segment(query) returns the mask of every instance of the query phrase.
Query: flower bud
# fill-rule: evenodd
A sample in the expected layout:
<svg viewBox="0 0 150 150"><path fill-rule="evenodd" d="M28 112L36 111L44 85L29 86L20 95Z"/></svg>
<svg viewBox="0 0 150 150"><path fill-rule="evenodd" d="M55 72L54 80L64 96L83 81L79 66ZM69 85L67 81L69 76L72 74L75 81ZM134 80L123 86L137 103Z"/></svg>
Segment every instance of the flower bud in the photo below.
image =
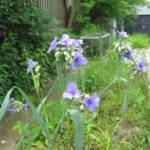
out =
<svg viewBox="0 0 150 150"><path fill-rule="evenodd" d="M84 105L83 104L81 105L80 106L79 108L81 112L82 111L84 110Z"/></svg>
<svg viewBox="0 0 150 150"><path fill-rule="evenodd" d="M41 67L38 65L37 67L36 65L35 72L38 73L39 72Z"/></svg>
<svg viewBox="0 0 150 150"><path fill-rule="evenodd" d="M71 54L73 56L75 56L76 52L74 51L72 51Z"/></svg>
<svg viewBox="0 0 150 150"><path fill-rule="evenodd" d="M59 57L58 56L60 53L61 52L56 52L55 55L55 57Z"/></svg>

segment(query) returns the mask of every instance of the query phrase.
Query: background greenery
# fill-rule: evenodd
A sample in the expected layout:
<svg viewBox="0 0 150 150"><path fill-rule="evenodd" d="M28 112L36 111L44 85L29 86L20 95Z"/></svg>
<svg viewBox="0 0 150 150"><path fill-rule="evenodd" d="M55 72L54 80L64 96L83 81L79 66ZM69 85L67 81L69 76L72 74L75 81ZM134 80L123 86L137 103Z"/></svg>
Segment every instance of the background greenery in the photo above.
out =
<svg viewBox="0 0 150 150"><path fill-rule="evenodd" d="M130 36L130 40L132 44L133 48L137 48L140 49L144 48L148 48L150 43L150 39L148 35L139 33L134 33L134 34Z"/></svg>
<svg viewBox="0 0 150 150"><path fill-rule="evenodd" d="M115 17L119 20L130 16L134 16L135 9L133 9L133 6L147 3L146 0L132 1L128 0L116 1L110 0L112 1L98 0L79 0L75 0L75 14L74 18L73 27L71 31L65 29L59 25L52 19L51 15L46 13L45 11L38 8L38 0L30 1L23 2L19 0L1 0L0 5L0 73L0 85L1 83L0 92L0 99L2 100L6 92L11 87L15 85L19 86L25 90L29 90L32 83L30 78L26 73L27 62L24 50L28 51L27 52L28 56L39 62L42 67L41 73L42 79L48 80L55 73L54 64L54 59L53 55L47 55L46 53L50 42L55 35L60 36L63 32L71 33L72 37L76 37L82 35L99 32L109 32L111 20L112 17ZM96 55L97 51L99 50L98 47L99 42L94 40L93 49L94 51L86 55ZM85 45L90 45L90 42L85 42ZM105 48L108 42L104 42L104 46Z"/></svg>
<svg viewBox="0 0 150 150"><path fill-rule="evenodd" d="M57 26L57 24L53 22L51 16L44 11L38 8L38 0L33 1L31 2L29 1L25 3L19 0L1 0L0 5L0 86L0 100L12 86L17 85L26 91L32 91L31 87L32 83L30 76L26 73L27 63L27 58L25 54L25 49L28 56L34 60L38 61L41 66L41 70L42 74L41 75L42 79L49 79L55 73L53 67L54 69L54 58L51 54L51 56L47 55L47 51L50 41L55 36L59 30L59 34L60 33L65 30L58 28L53 30L51 26Z"/></svg>
<svg viewBox="0 0 150 150"><path fill-rule="evenodd" d="M78 34L87 26L92 23L92 24L96 24L101 26L99 27L104 27L107 32L108 26L111 28L112 28L112 22L111 24L112 18L116 18L119 25L118 24L118 28L124 19L125 19L125 26L127 26L129 28L133 23L133 18L135 18L136 17L137 7L135 6L147 4L148 6L148 1L146 0L137 0L139 1L133 0L122 0L118 1L110 0L109 1L103 0L76 0L76 7L75 11L76 11L75 15L74 24L74 31ZM121 29L116 29L119 30Z"/></svg>

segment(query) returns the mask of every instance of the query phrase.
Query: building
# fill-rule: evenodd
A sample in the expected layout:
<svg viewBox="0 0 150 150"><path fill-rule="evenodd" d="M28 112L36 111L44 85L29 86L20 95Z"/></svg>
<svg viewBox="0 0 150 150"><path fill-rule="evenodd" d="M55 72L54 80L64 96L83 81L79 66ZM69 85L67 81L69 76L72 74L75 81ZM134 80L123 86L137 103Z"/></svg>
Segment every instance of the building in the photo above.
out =
<svg viewBox="0 0 150 150"><path fill-rule="evenodd" d="M135 20L135 25L132 30L132 34L133 32L144 33L150 35L150 7L146 6L148 7L145 6L143 7L138 7L138 11L137 14L138 16Z"/></svg>

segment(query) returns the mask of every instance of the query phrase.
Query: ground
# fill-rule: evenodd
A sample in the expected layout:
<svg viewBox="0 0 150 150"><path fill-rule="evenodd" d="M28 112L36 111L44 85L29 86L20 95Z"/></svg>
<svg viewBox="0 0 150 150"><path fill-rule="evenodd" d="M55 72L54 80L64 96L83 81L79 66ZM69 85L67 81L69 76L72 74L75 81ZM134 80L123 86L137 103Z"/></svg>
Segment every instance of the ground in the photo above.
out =
<svg viewBox="0 0 150 150"><path fill-rule="evenodd" d="M0 150L13 150L15 145L15 142L16 144L19 138L19 133L18 135L17 131L13 130L12 129L14 125L15 125L17 121L22 120L22 117L26 123L31 117L31 112L32 111L28 110L26 111L25 111L17 113L13 116L9 113L6 114L4 118L0 124Z"/></svg>

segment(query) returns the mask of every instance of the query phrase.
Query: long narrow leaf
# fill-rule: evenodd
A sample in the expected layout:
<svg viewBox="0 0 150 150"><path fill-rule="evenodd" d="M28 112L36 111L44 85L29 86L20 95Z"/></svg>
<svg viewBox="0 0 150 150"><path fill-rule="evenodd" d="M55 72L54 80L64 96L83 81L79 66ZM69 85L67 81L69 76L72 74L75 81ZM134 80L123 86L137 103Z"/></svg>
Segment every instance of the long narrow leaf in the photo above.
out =
<svg viewBox="0 0 150 150"><path fill-rule="evenodd" d="M49 91L45 98L42 100L37 109L37 113L39 113L42 107L50 94L57 88L58 84L58 79L57 79L52 86ZM24 135L25 135L26 131L30 128L36 117L35 113L33 116L26 127L23 134ZM21 140L19 142L20 144L23 139L25 137L23 136L19 139Z"/></svg>
<svg viewBox="0 0 150 150"><path fill-rule="evenodd" d="M78 110L68 110L68 111L70 114L72 118L74 123L75 123L76 128L75 143L75 150L82 150L83 148L84 139L83 141L84 135L84 131L83 118L81 114Z"/></svg>
<svg viewBox="0 0 150 150"><path fill-rule="evenodd" d="M46 137L48 141L49 150L51 147L51 142L48 129L46 125L39 114L37 112L34 106L28 96L23 92L21 88L17 87L17 88L24 99L28 104L30 107L32 111L35 115L36 119L37 119L40 126Z"/></svg>
<svg viewBox="0 0 150 150"><path fill-rule="evenodd" d="M12 92L16 87L12 87L14 88L10 89L5 97L5 98L0 109L0 123L1 121L3 118L3 117L7 110L8 104L8 102L10 98L10 96Z"/></svg>

